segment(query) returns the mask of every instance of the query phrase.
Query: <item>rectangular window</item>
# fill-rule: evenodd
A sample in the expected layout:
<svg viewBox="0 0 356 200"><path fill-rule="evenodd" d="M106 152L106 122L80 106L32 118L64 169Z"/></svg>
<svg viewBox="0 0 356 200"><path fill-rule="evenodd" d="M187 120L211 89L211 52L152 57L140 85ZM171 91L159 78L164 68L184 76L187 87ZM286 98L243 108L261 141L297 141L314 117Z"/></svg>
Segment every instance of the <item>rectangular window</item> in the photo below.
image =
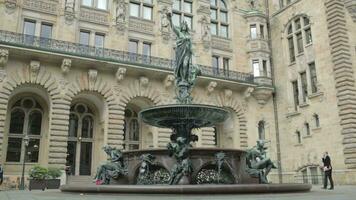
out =
<svg viewBox="0 0 356 200"><path fill-rule="evenodd" d="M306 44L308 44L312 43L312 40L311 29L309 28L305 30Z"/></svg>
<svg viewBox="0 0 356 200"><path fill-rule="evenodd" d="M229 58L223 58L223 68L224 74L225 76L229 76Z"/></svg>
<svg viewBox="0 0 356 200"><path fill-rule="evenodd" d="M41 30L40 37L43 38L52 38L52 26L51 24L43 23L41 25Z"/></svg>
<svg viewBox="0 0 356 200"><path fill-rule="evenodd" d="M220 28L220 36L225 37L227 38L228 36L228 26L224 25L221 25Z"/></svg>
<svg viewBox="0 0 356 200"><path fill-rule="evenodd" d="M89 45L90 32L86 31L80 31L79 39L79 43L82 45Z"/></svg>
<svg viewBox="0 0 356 200"><path fill-rule="evenodd" d="M192 29L192 17L188 16L184 16L184 19L187 23L189 28Z"/></svg>
<svg viewBox="0 0 356 200"><path fill-rule="evenodd" d="M142 53L143 55L143 59L144 63L150 63L151 55L151 44L149 43L145 43L144 41L143 46Z"/></svg>
<svg viewBox="0 0 356 200"><path fill-rule="evenodd" d="M173 12L172 21L175 27L176 26L180 26L180 20L181 22L180 17L182 17L178 14L174 13Z"/></svg>
<svg viewBox="0 0 356 200"><path fill-rule="evenodd" d="M215 74L219 74L219 57L217 56L212 56L212 61L213 73Z"/></svg>
<svg viewBox="0 0 356 200"><path fill-rule="evenodd" d="M92 5L92 0L82 0L82 5L91 7Z"/></svg>
<svg viewBox="0 0 356 200"><path fill-rule="evenodd" d="M180 6L181 2L180 0L174 0L173 5L173 9L176 10L180 10Z"/></svg>
<svg viewBox="0 0 356 200"><path fill-rule="evenodd" d="M95 47L98 48L104 48L104 38L105 38L104 34L102 34L96 33L95 36Z"/></svg>
<svg viewBox="0 0 356 200"><path fill-rule="evenodd" d="M296 81L292 81L293 98L294 102L294 107L296 111L297 109L298 104L299 106L299 95L298 82Z"/></svg>
<svg viewBox="0 0 356 200"><path fill-rule="evenodd" d="M192 13L192 2L190 2L184 1L183 11L187 13Z"/></svg>
<svg viewBox="0 0 356 200"><path fill-rule="evenodd" d="M251 25L250 26L250 33L251 39L256 39L257 37L257 29L255 24Z"/></svg>
<svg viewBox="0 0 356 200"><path fill-rule="evenodd" d="M152 20L152 7L147 6L143 6L143 18L148 20Z"/></svg>
<svg viewBox="0 0 356 200"><path fill-rule="evenodd" d="M259 60L252 60L252 64L253 68L254 77L258 77L261 76L259 62Z"/></svg>
<svg viewBox="0 0 356 200"><path fill-rule="evenodd" d="M304 52L303 44L302 33L301 32L296 34L297 42L298 53L300 53Z"/></svg>
<svg viewBox="0 0 356 200"><path fill-rule="evenodd" d="M151 44L149 43L143 43L143 55L147 56L151 56Z"/></svg>
<svg viewBox="0 0 356 200"><path fill-rule="evenodd" d="M210 12L211 20L217 20L217 11L218 10L214 9L209 10L212 12Z"/></svg>
<svg viewBox="0 0 356 200"><path fill-rule="evenodd" d="M264 25L260 25L260 37L263 38L264 38L264 34L265 36L264 31Z"/></svg>
<svg viewBox="0 0 356 200"><path fill-rule="evenodd" d="M132 40L130 40L129 43L128 47L128 51L131 53L133 53L137 54L138 52L138 41Z"/></svg>
<svg viewBox="0 0 356 200"><path fill-rule="evenodd" d="M310 75L311 81L310 80L311 85L312 93L316 93L318 91L317 84L317 75L314 61L313 63L310 63L309 66Z"/></svg>
<svg viewBox="0 0 356 200"><path fill-rule="evenodd" d="M218 24L214 23L211 23L211 34L213 35L217 35L217 30Z"/></svg>
<svg viewBox="0 0 356 200"><path fill-rule="evenodd" d="M228 22L228 17L227 12L220 11L220 21L226 23Z"/></svg>
<svg viewBox="0 0 356 200"><path fill-rule="evenodd" d="M137 17L141 16L140 15L140 5L135 3L130 2L130 16Z"/></svg>
<svg viewBox="0 0 356 200"><path fill-rule="evenodd" d="M25 20L24 23L24 28L23 32L25 35L29 35L33 36L35 35L35 31L36 21L29 20Z"/></svg>
<svg viewBox="0 0 356 200"><path fill-rule="evenodd" d="M106 10L107 8L107 0L97 0L97 8L100 9Z"/></svg>
<svg viewBox="0 0 356 200"><path fill-rule="evenodd" d="M7 153L6 157L6 161L9 162L20 162L21 157L22 139L23 138L9 138L8 141Z"/></svg>
<svg viewBox="0 0 356 200"><path fill-rule="evenodd" d="M303 99L303 103L305 103L308 95L308 86L306 72L301 72L303 73L300 73L301 80L302 90Z"/></svg>
<svg viewBox="0 0 356 200"><path fill-rule="evenodd" d="M262 76L267 77L267 62L268 61L264 60L262 62Z"/></svg>
<svg viewBox="0 0 356 200"><path fill-rule="evenodd" d="M295 20L295 30L299 30L301 27L301 22L299 18Z"/></svg>
<svg viewBox="0 0 356 200"><path fill-rule="evenodd" d="M295 51L294 46L293 37L289 37L291 38L288 38L289 52L290 57L290 61L291 63L295 62Z"/></svg>

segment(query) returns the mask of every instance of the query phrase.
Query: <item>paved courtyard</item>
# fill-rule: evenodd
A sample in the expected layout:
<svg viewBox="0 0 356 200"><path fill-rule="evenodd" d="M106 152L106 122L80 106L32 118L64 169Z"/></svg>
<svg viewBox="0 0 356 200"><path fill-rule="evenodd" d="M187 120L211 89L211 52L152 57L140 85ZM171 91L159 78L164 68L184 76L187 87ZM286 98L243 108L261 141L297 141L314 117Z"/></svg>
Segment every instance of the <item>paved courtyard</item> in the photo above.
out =
<svg viewBox="0 0 356 200"><path fill-rule="evenodd" d="M142 200L155 200L159 199L170 200L198 200L202 199L207 200L248 200L252 199L277 200L343 200L356 200L356 186L337 186L335 190L331 191L327 190L322 190L319 186L315 186L310 193L295 193L273 194L240 195L183 195L150 195L146 194L142 195L124 194L89 194L67 193L63 193L58 190L34 191L0 191L0 200Z"/></svg>

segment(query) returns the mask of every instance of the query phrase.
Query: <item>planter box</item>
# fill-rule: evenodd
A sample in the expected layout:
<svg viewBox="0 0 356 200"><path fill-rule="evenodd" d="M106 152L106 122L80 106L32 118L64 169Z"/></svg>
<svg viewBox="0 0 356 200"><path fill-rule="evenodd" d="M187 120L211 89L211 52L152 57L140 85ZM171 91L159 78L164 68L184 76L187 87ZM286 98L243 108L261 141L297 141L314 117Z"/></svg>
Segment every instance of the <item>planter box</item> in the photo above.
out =
<svg viewBox="0 0 356 200"><path fill-rule="evenodd" d="M60 179L47 179L46 182L46 188L49 189L59 189L60 185Z"/></svg>
<svg viewBox="0 0 356 200"><path fill-rule="evenodd" d="M36 189L45 190L46 186L46 182L47 181L43 180L30 179L29 182L29 189L30 191L34 189L34 190Z"/></svg>

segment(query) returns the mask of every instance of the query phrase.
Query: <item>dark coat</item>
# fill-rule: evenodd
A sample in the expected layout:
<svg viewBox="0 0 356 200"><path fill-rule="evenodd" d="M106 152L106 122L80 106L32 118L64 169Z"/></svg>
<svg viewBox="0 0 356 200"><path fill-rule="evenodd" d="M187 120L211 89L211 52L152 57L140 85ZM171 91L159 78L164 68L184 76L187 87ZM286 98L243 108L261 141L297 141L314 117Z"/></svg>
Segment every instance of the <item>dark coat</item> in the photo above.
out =
<svg viewBox="0 0 356 200"><path fill-rule="evenodd" d="M333 168L331 166L331 160L329 156L328 155L324 158L322 158L322 161L324 165L324 167L327 167L329 169Z"/></svg>

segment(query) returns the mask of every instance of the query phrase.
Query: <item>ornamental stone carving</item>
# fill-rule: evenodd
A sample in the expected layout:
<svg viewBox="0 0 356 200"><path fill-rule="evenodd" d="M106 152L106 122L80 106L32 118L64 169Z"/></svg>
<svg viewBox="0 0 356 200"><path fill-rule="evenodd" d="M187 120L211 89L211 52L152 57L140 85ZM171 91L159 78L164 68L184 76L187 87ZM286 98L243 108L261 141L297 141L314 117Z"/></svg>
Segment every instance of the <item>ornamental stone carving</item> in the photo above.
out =
<svg viewBox="0 0 356 200"><path fill-rule="evenodd" d="M75 0L66 0L65 3L64 18L65 16L66 23L70 25L71 23L72 25L72 23L75 18Z"/></svg>
<svg viewBox="0 0 356 200"><path fill-rule="evenodd" d="M94 10L85 8L81 8L80 11L80 20L104 25L108 25L108 13L101 11Z"/></svg>
<svg viewBox="0 0 356 200"><path fill-rule="evenodd" d="M8 61L9 51L6 49L0 49L0 69L5 67Z"/></svg>
<svg viewBox="0 0 356 200"><path fill-rule="evenodd" d="M57 15L58 9L58 2L53 1L35 0L25 0L27 1L23 1L23 7L30 10L39 11L46 13L51 14Z"/></svg>
<svg viewBox="0 0 356 200"><path fill-rule="evenodd" d="M167 16L168 13L172 13L171 12L166 5L159 11L160 13L160 18L161 22L160 29L162 36L164 40L169 40L170 38L170 23Z"/></svg>
<svg viewBox="0 0 356 200"><path fill-rule="evenodd" d="M208 95L209 95L214 91L217 86L217 82L213 81L211 81L206 88L207 90Z"/></svg>
<svg viewBox="0 0 356 200"><path fill-rule="evenodd" d="M71 59L63 59L61 67L62 71L63 74L65 75L70 71L71 67L71 63L72 63Z"/></svg>
<svg viewBox="0 0 356 200"><path fill-rule="evenodd" d="M30 70L31 78L34 79L36 78L40 70L40 62L38 61L31 61L30 64Z"/></svg>
<svg viewBox="0 0 356 200"><path fill-rule="evenodd" d="M222 38L214 37L212 37L212 48L221 50L226 51L232 52L231 41L232 40Z"/></svg>
<svg viewBox="0 0 356 200"><path fill-rule="evenodd" d="M274 91L273 88L263 87L263 86L261 87L256 87L253 92L252 95L257 101L261 106L265 105L272 96Z"/></svg>
<svg viewBox="0 0 356 200"><path fill-rule="evenodd" d="M0 68L0 82L3 82L5 79L7 75L6 71L5 70L1 70Z"/></svg>
<svg viewBox="0 0 356 200"><path fill-rule="evenodd" d="M117 28L119 31L123 31L126 30L127 18L127 2L126 4L124 0L117 0L116 10L116 14L115 21Z"/></svg>
<svg viewBox="0 0 356 200"><path fill-rule="evenodd" d="M164 85L166 89L172 86L174 82L175 78L174 75L170 74L168 75L167 75L164 81Z"/></svg>
<svg viewBox="0 0 356 200"><path fill-rule="evenodd" d="M88 76L89 90L93 90L94 88L95 83L97 79L98 73L99 72L95 69L90 69L88 72Z"/></svg>
<svg viewBox="0 0 356 200"><path fill-rule="evenodd" d="M249 98L254 90L254 88L252 87L248 87L244 92L244 98L245 100Z"/></svg>
<svg viewBox="0 0 356 200"><path fill-rule="evenodd" d="M118 68L116 74L115 74L117 82L119 82L123 80L125 76L127 70L125 69L127 68Z"/></svg>
<svg viewBox="0 0 356 200"><path fill-rule="evenodd" d="M204 15L205 16L202 16L199 22L201 23L201 39L203 43L203 45L205 49L209 49L211 45L211 36L210 25L210 21L208 17Z"/></svg>
<svg viewBox="0 0 356 200"><path fill-rule="evenodd" d="M17 0L5 0L6 13L7 12L9 14L13 13L15 11L17 4Z"/></svg>
<svg viewBox="0 0 356 200"><path fill-rule="evenodd" d="M354 22L356 22L356 0L345 0L345 6L348 11L350 14Z"/></svg>
<svg viewBox="0 0 356 200"><path fill-rule="evenodd" d="M149 83L149 79L147 77L143 76L142 75L139 79L140 86L145 87L147 87Z"/></svg>
<svg viewBox="0 0 356 200"><path fill-rule="evenodd" d="M129 21L129 30L132 31L148 34L154 35L153 34L154 29L153 29L155 24L154 23L153 21L145 21L138 19L134 18L130 18Z"/></svg>
<svg viewBox="0 0 356 200"><path fill-rule="evenodd" d="M232 90L228 89L226 89L225 88L224 93L226 99L231 99L232 95L233 91L232 93Z"/></svg>

